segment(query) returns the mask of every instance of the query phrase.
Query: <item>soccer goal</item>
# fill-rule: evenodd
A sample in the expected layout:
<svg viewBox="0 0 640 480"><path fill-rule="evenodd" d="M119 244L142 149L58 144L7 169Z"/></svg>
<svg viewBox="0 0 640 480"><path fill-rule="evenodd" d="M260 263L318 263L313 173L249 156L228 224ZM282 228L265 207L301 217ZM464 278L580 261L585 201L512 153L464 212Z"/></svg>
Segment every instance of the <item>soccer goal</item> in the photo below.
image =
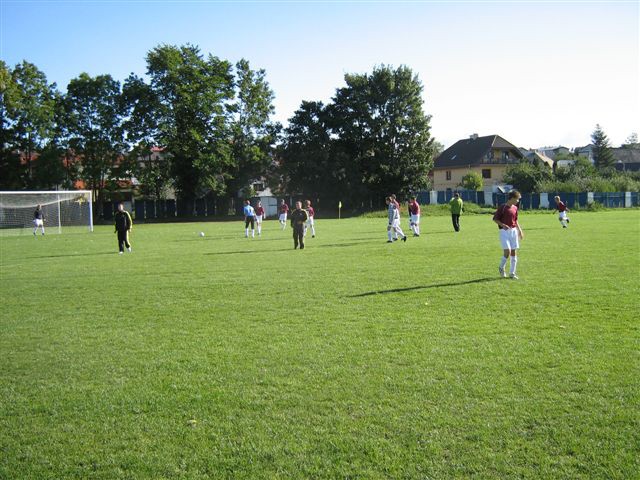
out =
<svg viewBox="0 0 640 480"><path fill-rule="evenodd" d="M72 231L93 231L92 208L92 191L79 190L75 191L0 191L0 235L13 235L33 232L35 210L39 204L42 210L46 232L57 233Z"/></svg>

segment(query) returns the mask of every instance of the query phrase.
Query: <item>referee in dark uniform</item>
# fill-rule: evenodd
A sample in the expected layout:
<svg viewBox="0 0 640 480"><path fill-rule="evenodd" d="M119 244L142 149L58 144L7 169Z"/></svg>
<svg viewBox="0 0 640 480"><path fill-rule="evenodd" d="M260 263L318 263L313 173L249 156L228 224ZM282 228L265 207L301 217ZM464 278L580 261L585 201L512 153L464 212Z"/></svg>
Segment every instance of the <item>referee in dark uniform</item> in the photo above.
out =
<svg viewBox="0 0 640 480"><path fill-rule="evenodd" d="M297 249L299 244L300 249L304 249L304 226L308 218L308 213L302 209L302 205L300 201L296 201L295 208L291 214L290 218L293 231L294 249Z"/></svg>
<svg viewBox="0 0 640 480"><path fill-rule="evenodd" d="M125 245L129 252L131 252L131 244L130 246L128 235L132 227L132 220L130 214L125 210L123 204L119 202L117 211L115 214L115 232L117 233L119 250L119 254L123 254Z"/></svg>

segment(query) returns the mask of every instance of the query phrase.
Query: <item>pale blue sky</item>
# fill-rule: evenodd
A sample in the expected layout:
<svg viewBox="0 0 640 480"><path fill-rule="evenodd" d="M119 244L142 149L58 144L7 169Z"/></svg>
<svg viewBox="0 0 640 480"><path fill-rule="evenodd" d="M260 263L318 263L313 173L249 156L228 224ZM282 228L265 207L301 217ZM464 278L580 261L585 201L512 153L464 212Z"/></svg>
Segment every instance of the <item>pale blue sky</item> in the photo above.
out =
<svg viewBox="0 0 640 480"><path fill-rule="evenodd" d="M207 1L0 1L0 57L11 66L25 59L35 64L64 91L69 80L84 71L92 75L109 73L122 82L130 73L145 74L145 54L157 44L196 44L205 52L234 62L246 57L254 68L264 68L275 95L276 120L286 122L303 100L330 100L336 89L344 85L344 73L369 73L376 64L408 65L424 83L425 111L432 115L432 135L447 146L471 134L499 134L522 148L561 144L570 147L587 144L596 123L600 123L616 147L633 132L640 133L640 2L474 2L384 1L370 2L318 1L314 2L280 1L225 2Z"/></svg>

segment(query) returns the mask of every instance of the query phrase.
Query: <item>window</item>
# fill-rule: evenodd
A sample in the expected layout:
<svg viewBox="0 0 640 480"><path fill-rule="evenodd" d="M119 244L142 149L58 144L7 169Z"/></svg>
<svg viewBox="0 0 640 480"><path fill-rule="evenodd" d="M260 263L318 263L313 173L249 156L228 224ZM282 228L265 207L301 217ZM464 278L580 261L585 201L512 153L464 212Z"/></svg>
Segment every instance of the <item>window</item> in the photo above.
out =
<svg viewBox="0 0 640 480"><path fill-rule="evenodd" d="M485 179L490 179L491 177L491 169L482 169L482 178Z"/></svg>
<svg viewBox="0 0 640 480"><path fill-rule="evenodd" d="M446 180L449 180L447 181L451 180L451 171L446 171Z"/></svg>

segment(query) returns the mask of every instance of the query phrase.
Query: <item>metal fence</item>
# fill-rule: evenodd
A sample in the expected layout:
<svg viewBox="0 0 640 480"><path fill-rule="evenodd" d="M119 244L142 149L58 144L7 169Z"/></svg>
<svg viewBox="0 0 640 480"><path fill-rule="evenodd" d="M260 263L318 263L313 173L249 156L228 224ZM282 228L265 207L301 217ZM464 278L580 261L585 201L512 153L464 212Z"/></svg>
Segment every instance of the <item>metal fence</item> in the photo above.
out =
<svg viewBox="0 0 640 480"><path fill-rule="evenodd" d="M242 199L232 199L229 207L221 208L214 198L204 198L193 200L152 200L138 199L133 201L132 210L136 221L168 221L180 219L215 217L217 218L242 214ZM520 209L555 209L554 197L559 195L569 208L584 207L596 202L608 208L640 207L640 196L638 192L581 192L577 193L554 192L550 193L523 193L520 204ZM495 206L506 202L507 194L478 191L459 190L458 192L463 201L486 206ZM297 200L307 198L300 196L273 197L256 197L250 200L254 207L259 199L265 208L267 216L273 218L277 213L277 206L283 198L291 208ZM354 212L373 211L385 208L384 198L371 198L356 204L345 202L342 206L342 214L350 214ZM421 191L416 194L418 202L423 205L436 204L446 204L452 199L455 192L447 189L447 191ZM326 217L337 216L339 199L317 199L311 199L315 210ZM103 219L108 221L113 219L118 202L104 202L103 207Z"/></svg>

